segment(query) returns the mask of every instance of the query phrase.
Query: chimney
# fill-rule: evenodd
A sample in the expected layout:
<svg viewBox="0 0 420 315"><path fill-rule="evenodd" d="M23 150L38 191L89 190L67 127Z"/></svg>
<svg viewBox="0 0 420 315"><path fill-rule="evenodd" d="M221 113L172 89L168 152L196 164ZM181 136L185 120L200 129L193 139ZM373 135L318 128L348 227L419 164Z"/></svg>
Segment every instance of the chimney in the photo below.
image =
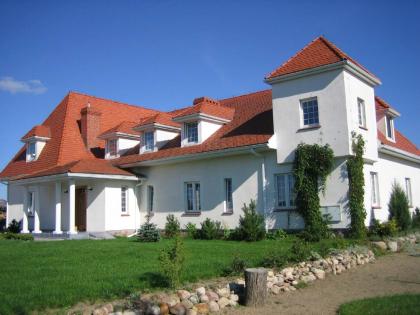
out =
<svg viewBox="0 0 420 315"><path fill-rule="evenodd" d="M86 107L82 108L81 113L81 134L85 144L88 149L91 149L99 146L97 137L99 136L100 130L100 120L101 112L95 109L88 103Z"/></svg>

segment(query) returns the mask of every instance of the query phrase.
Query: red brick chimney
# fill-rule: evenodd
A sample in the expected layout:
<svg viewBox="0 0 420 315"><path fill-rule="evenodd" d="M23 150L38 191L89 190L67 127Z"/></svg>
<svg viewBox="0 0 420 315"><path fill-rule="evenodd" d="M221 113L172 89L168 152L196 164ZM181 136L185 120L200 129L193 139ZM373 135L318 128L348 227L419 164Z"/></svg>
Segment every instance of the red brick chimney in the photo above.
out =
<svg viewBox="0 0 420 315"><path fill-rule="evenodd" d="M88 103L86 107L82 108L81 113L81 134L87 148L91 149L99 146L99 142L98 138L97 138L100 132L100 120L101 112L95 109Z"/></svg>

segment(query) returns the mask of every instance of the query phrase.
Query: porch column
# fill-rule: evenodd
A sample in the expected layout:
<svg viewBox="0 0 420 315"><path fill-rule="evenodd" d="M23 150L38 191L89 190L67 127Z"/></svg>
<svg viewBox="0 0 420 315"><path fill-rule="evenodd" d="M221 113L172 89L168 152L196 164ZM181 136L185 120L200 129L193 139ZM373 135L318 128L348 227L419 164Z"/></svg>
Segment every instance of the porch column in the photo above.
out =
<svg viewBox="0 0 420 315"><path fill-rule="evenodd" d="M22 228L21 233L29 233L28 226L28 190L26 186L24 186L23 189L23 211Z"/></svg>
<svg viewBox="0 0 420 315"><path fill-rule="evenodd" d="M61 213L62 209L61 202L61 182L57 181L56 183L55 181L55 229L53 233L54 234L62 234L61 225Z"/></svg>
<svg viewBox="0 0 420 315"><path fill-rule="evenodd" d="M40 192L39 185L36 190L34 196L35 196L35 200L34 219L34 229L33 233L36 234L37 234L41 233L40 226Z"/></svg>
<svg viewBox="0 0 420 315"><path fill-rule="evenodd" d="M69 180L69 190L68 188L69 196L69 225L68 234L76 234L75 227L75 181L73 180Z"/></svg>

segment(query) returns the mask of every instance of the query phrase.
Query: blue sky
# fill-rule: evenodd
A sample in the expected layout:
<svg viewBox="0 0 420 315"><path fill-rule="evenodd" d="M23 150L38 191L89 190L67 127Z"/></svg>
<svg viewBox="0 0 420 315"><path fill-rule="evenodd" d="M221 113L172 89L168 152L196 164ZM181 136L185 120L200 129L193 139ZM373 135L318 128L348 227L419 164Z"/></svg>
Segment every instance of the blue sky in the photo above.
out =
<svg viewBox="0 0 420 315"><path fill-rule="evenodd" d="M376 92L402 113L395 125L419 146L420 89L418 77L420 70L420 1L138 1L130 0L108 1L36 1L2 0L0 5L0 168L3 168L21 146L19 139L33 126L42 122L69 90L73 90L134 104L166 110L191 104L195 97L206 95L216 98L228 97L267 88L263 80L265 74L277 67L314 38L322 34L382 79L383 84ZM6 188L0 184L0 198L6 198Z"/></svg>

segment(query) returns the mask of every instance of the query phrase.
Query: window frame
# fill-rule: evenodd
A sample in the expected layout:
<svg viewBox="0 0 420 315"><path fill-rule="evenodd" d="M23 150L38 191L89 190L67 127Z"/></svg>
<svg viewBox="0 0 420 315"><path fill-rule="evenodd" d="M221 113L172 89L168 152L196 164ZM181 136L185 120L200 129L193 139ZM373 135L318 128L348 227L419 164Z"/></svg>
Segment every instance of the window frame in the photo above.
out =
<svg viewBox="0 0 420 315"><path fill-rule="evenodd" d="M394 118L388 115L385 115L385 129L386 137L388 140L395 141L395 133L394 122ZM389 125L388 123L389 121ZM389 135L390 133L390 137Z"/></svg>
<svg viewBox="0 0 420 315"><path fill-rule="evenodd" d="M185 131L185 135L186 143L189 144L195 144L199 143L199 123L197 122L188 122L184 124ZM190 131L189 127L192 127L190 126L195 126L196 130L196 139L194 136L194 138L191 142L190 139Z"/></svg>
<svg viewBox="0 0 420 315"><path fill-rule="evenodd" d="M127 186L122 186L121 189L121 214L124 215L128 215L129 213L129 187Z"/></svg>
<svg viewBox="0 0 420 315"><path fill-rule="evenodd" d="M232 178L224 178L224 194L225 198L224 203L224 212L227 213L233 213L233 185Z"/></svg>
<svg viewBox="0 0 420 315"><path fill-rule="evenodd" d="M307 128L318 127L320 126L320 122L319 107L318 97L314 97L306 98L299 101L300 102L301 124L301 128ZM312 114L315 114L315 111L316 113L316 119L315 117L309 118L310 117L307 118L308 122L309 123L305 124L305 104L309 103L315 101L316 103L316 111L314 110L313 109ZM310 119L314 119L314 122L310 123L309 124ZM308 117L311 113L308 112Z"/></svg>
<svg viewBox="0 0 420 315"><path fill-rule="evenodd" d="M201 185L199 181L190 181L184 183L184 188L185 208L185 212L190 213L200 213L202 208L201 193ZM191 210L189 206L190 205L189 194L189 185L191 185L191 193L192 201L191 199L192 206ZM197 193L198 191L198 195L197 197Z"/></svg>
<svg viewBox="0 0 420 315"><path fill-rule="evenodd" d="M288 172L286 173L280 173L274 174L275 189L275 193L276 209L296 209L296 195L294 191L295 180L294 176L292 172ZM279 178L282 177L284 181L284 192L283 190L284 198L284 205L280 205L280 202L279 193L280 195Z"/></svg>
<svg viewBox="0 0 420 315"><path fill-rule="evenodd" d="M380 193L379 186L378 173L376 172L370 172L371 190L371 204L372 208L380 208Z"/></svg>
<svg viewBox="0 0 420 315"><path fill-rule="evenodd" d="M118 157L118 139L108 139L107 142L107 154L109 158L113 158ZM110 144L115 143L115 152L113 155L113 151L110 149L114 147L114 146Z"/></svg>
<svg viewBox="0 0 420 315"><path fill-rule="evenodd" d="M360 128L367 129L366 114L366 107L365 102L363 99L359 98L357 98L358 116L358 123Z"/></svg>
<svg viewBox="0 0 420 315"><path fill-rule="evenodd" d="M143 148L144 152L149 152L154 151L155 147L155 135L154 131L145 131L143 134ZM151 146L152 147L148 148L148 140L150 141L151 139ZM151 138L148 139L148 134L150 136L151 134Z"/></svg>
<svg viewBox="0 0 420 315"><path fill-rule="evenodd" d="M26 147L27 153L27 162L35 161L37 158L37 145L35 141L32 141L27 143L27 149ZM33 148L33 152L30 151L32 151L31 148Z"/></svg>
<svg viewBox="0 0 420 315"><path fill-rule="evenodd" d="M34 216L35 212L35 200L36 196L35 195L35 191L28 191L28 195L27 210L28 216Z"/></svg>
<svg viewBox="0 0 420 315"><path fill-rule="evenodd" d="M405 183L406 193L408 201L409 207L413 207L412 192L411 178L406 177L405 179Z"/></svg>
<svg viewBox="0 0 420 315"><path fill-rule="evenodd" d="M147 211L150 215L150 213L154 213L154 186L150 185L148 185L147 188Z"/></svg>

